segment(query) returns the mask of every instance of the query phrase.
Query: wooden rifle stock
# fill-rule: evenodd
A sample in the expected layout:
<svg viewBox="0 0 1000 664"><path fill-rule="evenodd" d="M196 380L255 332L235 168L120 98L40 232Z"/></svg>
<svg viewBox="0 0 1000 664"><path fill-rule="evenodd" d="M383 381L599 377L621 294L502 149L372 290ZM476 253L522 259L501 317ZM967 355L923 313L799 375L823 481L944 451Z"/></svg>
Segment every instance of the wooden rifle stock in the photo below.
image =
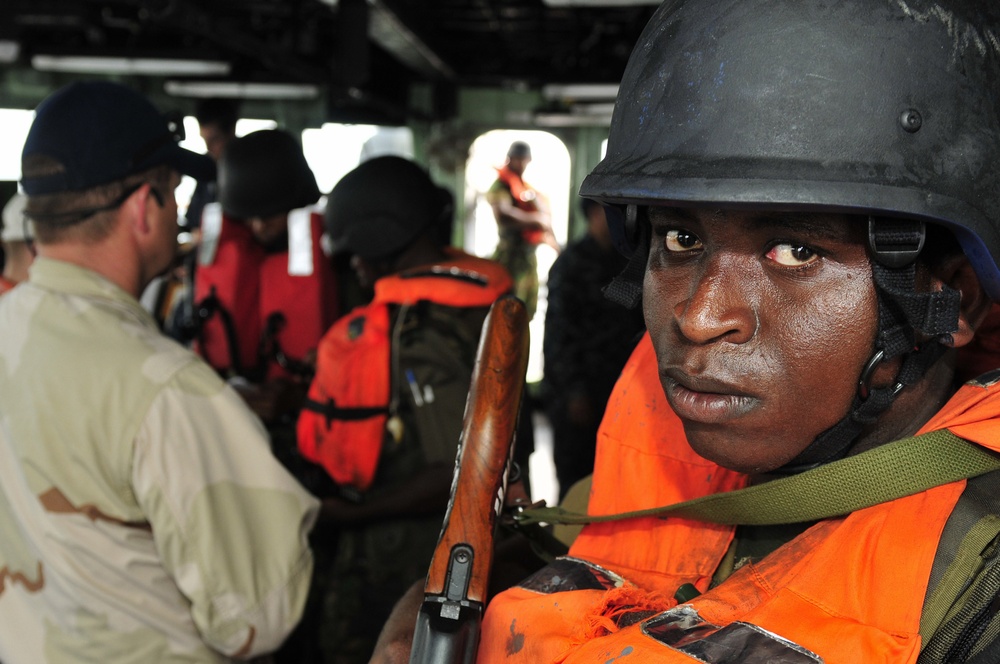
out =
<svg viewBox="0 0 1000 664"><path fill-rule="evenodd" d="M528 348L527 315L524 304L512 296L505 296L494 303L485 321L467 400L450 499L441 535L428 572L423 603L416 623L410 664L449 664L470 663L475 660L493 556L493 541L504 498L526 369Z"/></svg>

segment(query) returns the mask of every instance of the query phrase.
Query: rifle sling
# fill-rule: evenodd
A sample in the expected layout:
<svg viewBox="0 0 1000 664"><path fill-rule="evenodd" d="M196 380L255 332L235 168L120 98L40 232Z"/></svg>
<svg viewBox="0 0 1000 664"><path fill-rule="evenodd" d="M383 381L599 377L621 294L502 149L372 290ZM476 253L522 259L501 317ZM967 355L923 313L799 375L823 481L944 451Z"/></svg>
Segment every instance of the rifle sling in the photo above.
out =
<svg viewBox="0 0 1000 664"><path fill-rule="evenodd" d="M773 525L811 521L843 515L944 484L1000 469L1000 455L958 437L946 429L896 441L792 476L783 477L735 491L714 494L670 505L610 515L590 515L568 511L557 506L526 509L514 517L518 523L585 524L645 517L676 517L728 525Z"/></svg>

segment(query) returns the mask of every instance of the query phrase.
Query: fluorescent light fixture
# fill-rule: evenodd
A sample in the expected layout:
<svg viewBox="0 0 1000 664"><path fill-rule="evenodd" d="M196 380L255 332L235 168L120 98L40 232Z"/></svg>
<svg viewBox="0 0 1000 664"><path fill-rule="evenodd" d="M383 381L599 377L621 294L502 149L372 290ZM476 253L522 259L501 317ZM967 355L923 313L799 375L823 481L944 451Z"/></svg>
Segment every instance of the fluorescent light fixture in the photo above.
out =
<svg viewBox="0 0 1000 664"><path fill-rule="evenodd" d="M310 84L259 83L216 81L166 81L164 88L166 93L175 96L196 97L200 98L215 97L229 97L249 99L313 99L319 96L319 86Z"/></svg>
<svg viewBox="0 0 1000 664"><path fill-rule="evenodd" d="M18 42L10 40L0 40L0 63L13 63L18 59L20 52L20 45Z"/></svg>
<svg viewBox="0 0 1000 664"><path fill-rule="evenodd" d="M32 66L37 70L70 73L162 75L227 75L230 71L230 64L224 61L176 59L87 56L65 56L40 54L32 57Z"/></svg>
<svg viewBox="0 0 1000 664"><path fill-rule="evenodd" d="M549 84L542 88L543 99L552 100L613 100L617 97L619 84Z"/></svg>

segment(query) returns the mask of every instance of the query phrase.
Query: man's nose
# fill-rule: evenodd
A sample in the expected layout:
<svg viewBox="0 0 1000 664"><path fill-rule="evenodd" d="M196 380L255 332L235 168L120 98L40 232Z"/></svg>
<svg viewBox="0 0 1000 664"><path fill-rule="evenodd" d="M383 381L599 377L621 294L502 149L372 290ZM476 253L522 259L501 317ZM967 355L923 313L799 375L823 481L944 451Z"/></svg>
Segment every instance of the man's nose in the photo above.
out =
<svg viewBox="0 0 1000 664"><path fill-rule="evenodd" d="M674 308L674 317L681 334L690 341L697 344L709 343L717 340L737 344L748 342L756 335L759 324L757 309L759 298L756 286L759 277L741 265L740 261L721 258L709 258L692 284L688 297L677 303Z"/></svg>

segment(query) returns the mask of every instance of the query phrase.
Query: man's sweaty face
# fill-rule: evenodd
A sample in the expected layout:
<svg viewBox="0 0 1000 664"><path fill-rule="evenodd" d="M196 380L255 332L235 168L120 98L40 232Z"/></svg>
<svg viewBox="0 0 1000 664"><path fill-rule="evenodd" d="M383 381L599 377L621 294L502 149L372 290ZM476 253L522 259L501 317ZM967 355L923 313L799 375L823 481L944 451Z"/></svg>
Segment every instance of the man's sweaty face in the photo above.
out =
<svg viewBox="0 0 1000 664"><path fill-rule="evenodd" d="M866 224L848 215L663 208L649 208L652 236L643 294L645 318L657 353L661 381L668 400L682 421L693 450L723 466L745 472L765 472L784 465L848 412L862 368L872 352L877 320L877 302L865 242Z"/></svg>

